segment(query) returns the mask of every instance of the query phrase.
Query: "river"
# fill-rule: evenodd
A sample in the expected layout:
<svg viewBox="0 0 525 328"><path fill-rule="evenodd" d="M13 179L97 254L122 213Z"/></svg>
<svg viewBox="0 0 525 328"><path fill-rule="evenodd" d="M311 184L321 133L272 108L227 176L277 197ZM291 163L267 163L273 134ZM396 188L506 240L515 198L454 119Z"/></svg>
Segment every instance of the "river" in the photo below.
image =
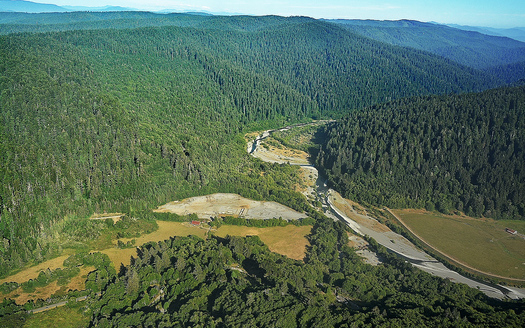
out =
<svg viewBox="0 0 525 328"><path fill-rule="evenodd" d="M327 216L344 222L357 234L361 236L370 236L378 243L425 272L459 283L463 283L473 288L478 289L490 297L500 299L520 299L525 298L525 289L515 288L475 281L447 268L440 262L417 247L404 237L392 231L374 218L366 214L352 213L352 217L359 218L359 223L349 217L342 208L346 201L334 190L327 187L326 180L319 176L318 170L310 163L306 162L304 158L295 158L291 156L283 156L272 154L271 151L261 146L261 142L277 131L282 131L307 124L301 124L280 129L264 131L247 145L247 152L253 156L259 158L264 161L278 163L288 163L292 165L299 165L304 169L309 170L316 180L315 187L308 190L306 194L320 201L324 212ZM349 203L345 208L352 208Z"/></svg>

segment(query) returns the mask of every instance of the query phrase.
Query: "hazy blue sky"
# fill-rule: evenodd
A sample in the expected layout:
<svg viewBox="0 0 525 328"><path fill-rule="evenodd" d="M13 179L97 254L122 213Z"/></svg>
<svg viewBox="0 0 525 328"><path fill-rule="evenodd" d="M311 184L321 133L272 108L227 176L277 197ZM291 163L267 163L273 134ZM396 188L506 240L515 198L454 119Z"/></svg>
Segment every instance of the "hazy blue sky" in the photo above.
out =
<svg viewBox="0 0 525 328"><path fill-rule="evenodd" d="M413 19L423 21L435 21L441 23L453 23L467 25L506 27L525 26L525 0L152 0L32 0L33 2L52 3L59 5L70 5L95 6L114 5L154 11L164 9L187 10L203 10L211 12L222 12L261 15L273 14L286 16L295 15L303 15L318 18L376 19L383 20Z"/></svg>

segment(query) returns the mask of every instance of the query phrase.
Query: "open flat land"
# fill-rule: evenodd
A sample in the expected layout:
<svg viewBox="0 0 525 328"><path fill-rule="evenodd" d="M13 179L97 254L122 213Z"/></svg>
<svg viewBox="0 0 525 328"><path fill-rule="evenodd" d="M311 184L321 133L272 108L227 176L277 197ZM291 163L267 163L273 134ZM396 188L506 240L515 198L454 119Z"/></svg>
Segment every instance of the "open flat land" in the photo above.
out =
<svg viewBox="0 0 525 328"><path fill-rule="evenodd" d="M85 266L80 269L80 273L76 276L71 279L69 283L65 286L61 286L57 284L57 281L53 281L53 282L45 286L41 287L37 287L34 292L27 293L23 291L22 286L8 294L4 295L0 293L0 301L5 298L9 298L14 300L18 304L25 304L28 300L46 299L50 297L61 289L65 291L72 290L85 290L85 283L88 273L95 269L91 266L85 267ZM19 283L27 281L34 278L28 278L27 280L19 282ZM14 281L8 278L4 280L10 281Z"/></svg>
<svg viewBox="0 0 525 328"><path fill-rule="evenodd" d="M194 197L178 201L171 202L159 207L155 212L168 212L175 213L179 215L186 215L194 213L201 219L208 219L219 216L241 216L250 219L263 219L282 218L286 220L298 220L307 216L279 203L268 201L256 201L241 197L241 195L225 193L218 193L205 196Z"/></svg>
<svg viewBox="0 0 525 328"><path fill-rule="evenodd" d="M291 225L282 227L257 228L238 226L225 226L215 231L216 235L223 237L227 235L245 236L257 234L270 250L297 260L303 260L308 242L306 237L310 232L311 226L298 226ZM34 293L24 293L20 287L7 295L0 295L0 300L4 298L12 298L20 305L31 299L45 299L51 296L62 288L73 290L83 290L86 276L94 267L82 267L79 275L71 279L70 283L64 287L58 286L56 281L46 286L37 288ZM188 223L157 221L159 229L152 233L136 238L136 245L140 246L148 242L156 242L168 239L174 236L184 236L195 235L204 239L208 228L193 226ZM0 283L9 282L15 282L22 283L37 278L41 270L63 268L63 261L70 255L64 255L26 269L16 274L1 280ZM103 250L102 253L107 254L117 270L123 265L129 265L131 256L137 257L136 248L119 249L115 247ZM132 239L120 239L125 242Z"/></svg>
<svg viewBox="0 0 525 328"><path fill-rule="evenodd" d="M80 328L89 326L90 317L80 309L68 308L67 306L63 306L44 312L34 314L28 317L23 327L26 328L54 328L58 327L65 328Z"/></svg>
<svg viewBox="0 0 525 328"><path fill-rule="evenodd" d="M299 260L303 260L306 253L306 247L309 243L306 237L310 232L312 227L310 226L298 226L290 225L283 227L270 227L262 228L239 226L228 226L222 225L214 234L220 237L224 237L228 235L243 236L256 235L268 246L271 251L281 254L293 259Z"/></svg>
<svg viewBox="0 0 525 328"><path fill-rule="evenodd" d="M517 221L497 221L489 219L478 219L461 216L451 216L428 212L421 210L394 210L393 212L416 234L423 240L448 256L481 271L505 277L520 279L525 279L525 238L504 232L506 227L522 232L525 231L525 222Z"/></svg>

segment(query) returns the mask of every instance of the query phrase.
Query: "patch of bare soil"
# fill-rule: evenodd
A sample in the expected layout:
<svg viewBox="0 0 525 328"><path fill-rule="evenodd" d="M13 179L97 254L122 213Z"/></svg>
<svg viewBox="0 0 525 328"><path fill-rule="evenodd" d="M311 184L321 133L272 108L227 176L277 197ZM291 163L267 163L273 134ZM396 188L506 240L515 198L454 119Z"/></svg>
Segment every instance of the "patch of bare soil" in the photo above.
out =
<svg viewBox="0 0 525 328"><path fill-rule="evenodd" d="M317 170L313 169L309 167L301 167L300 170L301 178L304 186L301 191L302 192L306 191L308 188L312 188L312 189L316 187L316 182L318 178L318 175Z"/></svg>
<svg viewBox="0 0 525 328"><path fill-rule="evenodd" d="M259 131L257 132L253 132L245 134L244 138L246 142L248 142L253 141L256 137L260 135L262 133Z"/></svg>
<svg viewBox="0 0 525 328"><path fill-rule="evenodd" d="M290 208L275 202L265 201L256 201L248 199L236 194L220 193L210 195L189 198L179 201L175 201L161 206L154 211L159 212L168 212L175 213L179 215L186 215L194 213L201 219L208 219L220 216L237 216L249 219L264 219L281 218L287 220L298 220L307 216Z"/></svg>
<svg viewBox="0 0 525 328"><path fill-rule="evenodd" d="M368 247L369 243L367 241L360 237L352 234L349 234L348 240L349 239L348 245L353 248L360 249L362 249Z"/></svg>
<svg viewBox="0 0 525 328"><path fill-rule="evenodd" d="M380 264L381 260L378 258L377 254L369 250L369 243L361 237L351 234L349 234L349 240L348 245L353 248L354 248L357 254L362 257L364 262L368 264L376 266Z"/></svg>

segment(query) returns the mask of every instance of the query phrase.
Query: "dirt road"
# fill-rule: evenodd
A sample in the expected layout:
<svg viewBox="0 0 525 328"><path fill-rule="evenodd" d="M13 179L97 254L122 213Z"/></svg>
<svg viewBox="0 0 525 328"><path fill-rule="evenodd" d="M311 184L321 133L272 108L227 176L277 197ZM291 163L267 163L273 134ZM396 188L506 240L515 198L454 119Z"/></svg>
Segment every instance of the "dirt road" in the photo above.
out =
<svg viewBox="0 0 525 328"><path fill-rule="evenodd" d="M28 311L28 313L38 313L47 311L59 307L66 305L69 302L67 301L62 301L57 303L48 305L46 306L31 310ZM76 302L78 302L83 301L87 299L87 296L84 296L76 298Z"/></svg>

